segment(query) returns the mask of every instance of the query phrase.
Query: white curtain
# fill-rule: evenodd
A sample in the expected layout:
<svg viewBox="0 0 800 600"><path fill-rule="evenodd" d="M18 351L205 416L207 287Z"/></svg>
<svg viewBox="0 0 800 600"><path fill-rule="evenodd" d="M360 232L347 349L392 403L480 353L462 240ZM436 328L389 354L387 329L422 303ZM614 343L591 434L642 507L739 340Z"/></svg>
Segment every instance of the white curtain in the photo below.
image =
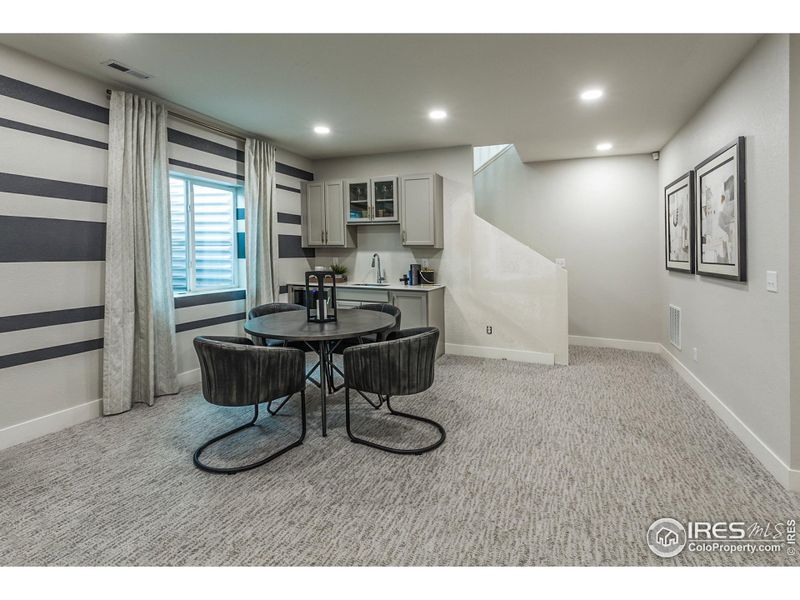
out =
<svg viewBox="0 0 800 600"><path fill-rule="evenodd" d="M248 311L255 306L276 301L277 296L274 258L276 255L275 230L273 216L273 200L275 193L275 146L263 140L247 138L245 145L245 221L246 253L246 306Z"/></svg>
<svg viewBox="0 0 800 600"><path fill-rule="evenodd" d="M109 140L109 168L106 243L103 375L103 412L107 415L128 411L137 402L153 404L154 396L178 393L174 308L171 284L171 245L166 123L167 111L162 105L129 93L113 91L111 96Z"/></svg>

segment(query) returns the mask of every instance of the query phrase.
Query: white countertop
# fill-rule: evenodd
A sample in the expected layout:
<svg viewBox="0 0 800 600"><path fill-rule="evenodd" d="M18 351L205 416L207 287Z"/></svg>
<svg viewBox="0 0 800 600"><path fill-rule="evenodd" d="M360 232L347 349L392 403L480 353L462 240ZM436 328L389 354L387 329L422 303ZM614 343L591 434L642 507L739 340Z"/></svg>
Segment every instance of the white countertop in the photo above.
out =
<svg viewBox="0 0 800 600"><path fill-rule="evenodd" d="M358 285L362 282L348 282L335 283L337 288L362 289L400 291L410 291L427 292L445 288L445 284L417 285L404 285L400 282L386 285L377 285L370 283L367 285ZM291 282L286 285L297 287L305 287L304 283ZM326 284L329 288L331 284Z"/></svg>

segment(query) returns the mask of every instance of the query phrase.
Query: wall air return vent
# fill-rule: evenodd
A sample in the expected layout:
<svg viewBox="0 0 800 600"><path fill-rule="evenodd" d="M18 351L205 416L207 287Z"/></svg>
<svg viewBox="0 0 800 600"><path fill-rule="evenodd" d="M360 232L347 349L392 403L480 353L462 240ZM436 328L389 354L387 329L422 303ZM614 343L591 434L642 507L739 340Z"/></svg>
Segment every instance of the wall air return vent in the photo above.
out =
<svg viewBox="0 0 800 600"><path fill-rule="evenodd" d="M679 307L669 304L669 339L671 344L680 350L681 348L681 310Z"/></svg>
<svg viewBox="0 0 800 600"><path fill-rule="evenodd" d="M144 80L152 78L152 76L139 70L130 67L116 60L109 60L101 63L111 68L131 76Z"/></svg>

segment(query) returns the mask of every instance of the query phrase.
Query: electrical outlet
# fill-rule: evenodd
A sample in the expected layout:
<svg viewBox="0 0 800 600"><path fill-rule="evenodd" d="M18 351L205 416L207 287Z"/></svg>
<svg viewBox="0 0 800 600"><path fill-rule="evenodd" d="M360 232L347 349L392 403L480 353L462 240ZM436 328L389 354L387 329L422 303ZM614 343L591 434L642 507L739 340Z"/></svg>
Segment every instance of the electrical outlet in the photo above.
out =
<svg viewBox="0 0 800 600"><path fill-rule="evenodd" d="M492 335L493 331L493 329L491 325L487 325L486 328L486 332L488 335Z"/></svg>
<svg viewBox="0 0 800 600"><path fill-rule="evenodd" d="M427 259L422 259L421 262L421 267L426 268L430 267L429 266L429 260Z"/></svg>
<svg viewBox="0 0 800 600"><path fill-rule="evenodd" d="M694 361L697 362L698 360L698 349L695 347L693 347L692 352L692 356Z"/></svg>
<svg viewBox="0 0 800 600"><path fill-rule="evenodd" d="M770 292L777 293L778 291L778 286L777 271L766 271L766 290Z"/></svg>

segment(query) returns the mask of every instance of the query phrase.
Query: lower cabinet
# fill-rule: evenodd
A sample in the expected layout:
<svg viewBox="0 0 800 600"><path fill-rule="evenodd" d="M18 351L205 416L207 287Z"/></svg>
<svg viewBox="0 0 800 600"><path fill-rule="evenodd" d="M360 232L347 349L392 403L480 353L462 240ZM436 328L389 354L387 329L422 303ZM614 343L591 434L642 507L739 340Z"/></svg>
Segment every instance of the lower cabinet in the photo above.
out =
<svg viewBox="0 0 800 600"><path fill-rule="evenodd" d="M427 293L411 292L404 292L390 292L391 303L401 311L401 327L404 329L421 327L425 327L428 323L427 298Z"/></svg>
<svg viewBox="0 0 800 600"><path fill-rule="evenodd" d="M437 346L437 357L444 354L445 346L444 297L444 288L438 288L433 290L423 291L408 290L398 291L389 291L391 303L401 310L401 328L406 329L431 326L436 327L440 330L440 334Z"/></svg>

